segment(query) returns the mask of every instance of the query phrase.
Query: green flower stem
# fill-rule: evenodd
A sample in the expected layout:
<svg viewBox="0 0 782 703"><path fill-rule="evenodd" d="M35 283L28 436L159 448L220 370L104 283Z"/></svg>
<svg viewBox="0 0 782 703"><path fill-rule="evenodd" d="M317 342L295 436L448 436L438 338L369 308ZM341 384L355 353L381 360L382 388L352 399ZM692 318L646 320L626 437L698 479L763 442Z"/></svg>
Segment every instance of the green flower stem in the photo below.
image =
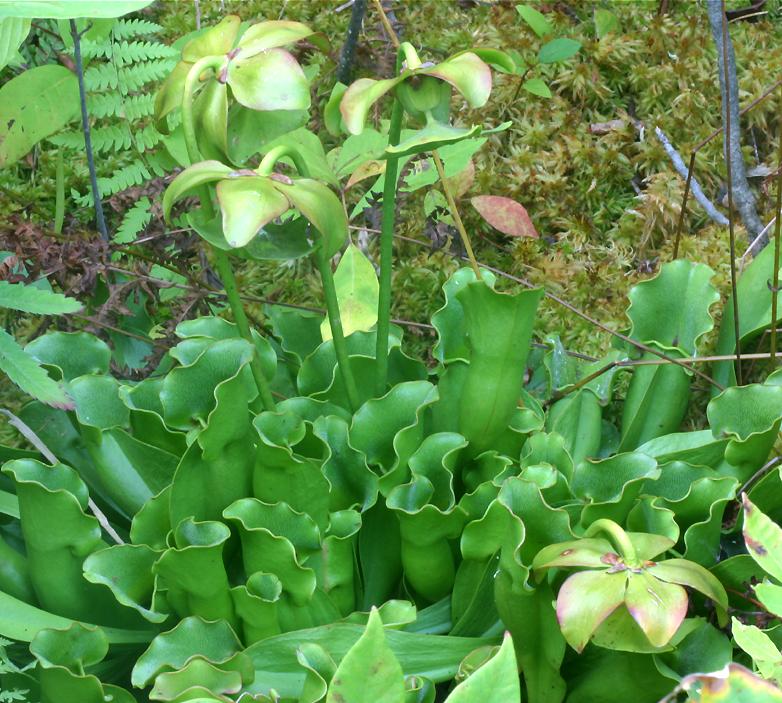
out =
<svg viewBox="0 0 782 703"><path fill-rule="evenodd" d="M328 318L338 365L346 390L349 403L353 412L358 409L360 403L356 383L349 362L349 356L341 322L339 307L334 279L330 264L322 245L317 248L315 255L317 265L322 281Z"/></svg>
<svg viewBox="0 0 782 703"><path fill-rule="evenodd" d="M348 353L343 330L333 274L330 264L326 256L321 242L315 253L316 264L321 278L330 327L338 365L346 390L350 406L353 411L357 409L360 403L355 379L350 366ZM268 152L262 160L257 170L260 175L267 175L271 174L277 161L285 156L290 157L300 175L306 178L310 177L309 169L305 161L297 151L285 145L281 145Z"/></svg>
<svg viewBox="0 0 782 703"><path fill-rule="evenodd" d="M220 68L223 57L205 57L196 62L189 71L185 82L182 106L183 129L188 156L192 164L197 162L202 158L196 140L193 112L193 93L200 75L206 70ZM233 270L227 253L216 247L211 247L218 275L223 284L233 317L242 338L256 346L250 329L248 320L242 304ZM264 409L274 411L276 407L269 384L263 372L259 353L256 347L256 353L253 357L250 366ZM200 203L205 215L209 219L213 218L215 213L208 185L199 190Z"/></svg>
<svg viewBox="0 0 782 703"><path fill-rule="evenodd" d="M469 261L476 275L476 279L480 281L482 277L470 240L460 216L456 203L445 175L444 167L437 151L433 150L432 155L442 186L445 197L451 214L463 244Z"/></svg>
<svg viewBox="0 0 782 703"><path fill-rule="evenodd" d="M618 550L624 561L629 566L636 566L640 565L635 548L625 530L617 523L609 519L599 519L590 525L583 535L588 538L596 535L597 533L602 532L609 536L612 540L614 545Z"/></svg>
<svg viewBox="0 0 782 703"><path fill-rule="evenodd" d="M386 391L388 372L388 343L390 328L390 315L393 257L393 242L399 158L387 158L382 205L382 218L380 242L380 265L376 351L376 395L382 396ZM389 129L388 142L389 146L397 145L400 139L404 109L398 98L394 100Z"/></svg>

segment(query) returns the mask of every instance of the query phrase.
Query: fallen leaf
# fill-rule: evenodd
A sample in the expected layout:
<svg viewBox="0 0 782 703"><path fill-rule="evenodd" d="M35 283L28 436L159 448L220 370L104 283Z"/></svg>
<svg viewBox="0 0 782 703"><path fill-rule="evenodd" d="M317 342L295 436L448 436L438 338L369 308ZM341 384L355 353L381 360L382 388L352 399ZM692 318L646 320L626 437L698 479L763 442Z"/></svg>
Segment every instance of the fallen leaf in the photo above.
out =
<svg viewBox="0 0 782 703"><path fill-rule="evenodd" d="M513 237L527 237L538 238L539 235L526 210L522 205L507 197L487 195L471 197L471 203L485 221L500 232Z"/></svg>

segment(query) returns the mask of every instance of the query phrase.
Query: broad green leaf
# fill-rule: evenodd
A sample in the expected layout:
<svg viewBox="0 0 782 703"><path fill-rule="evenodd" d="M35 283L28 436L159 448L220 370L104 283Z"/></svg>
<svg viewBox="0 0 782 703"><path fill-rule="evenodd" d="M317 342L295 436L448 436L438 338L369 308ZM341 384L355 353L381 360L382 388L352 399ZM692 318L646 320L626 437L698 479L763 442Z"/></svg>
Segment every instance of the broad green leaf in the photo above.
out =
<svg viewBox="0 0 782 703"><path fill-rule="evenodd" d="M5 17L0 19L0 69L2 69L16 56L19 46L23 43L29 32L30 26L30 20L23 18Z"/></svg>
<svg viewBox="0 0 782 703"><path fill-rule="evenodd" d="M233 48L237 36L240 30L241 19L236 15L228 15L215 25L207 29L186 43L182 50L182 61L193 63L202 57L223 55L227 53Z"/></svg>
<svg viewBox="0 0 782 703"><path fill-rule="evenodd" d="M0 329L0 369L7 375L9 379L27 393L43 403L59 409L70 409L74 407L73 401L68 395L61 384L51 379L47 373L32 356L27 354L18 344L14 338L3 329Z"/></svg>
<svg viewBox="0 0 782 703"><path fill-rule="evenodd" d="M756 664L765 663L778 664L782 663L782 653L767 634L757 627L744 624L733 616L731 620L731 632L737 645L753 658Z"/></svg>
<svg viewBox="0 0 782 703"><path fill-rule="evenodd" d="M757 597L768 611L772 614L778 617L782 617L782 587L771 583L766 582L755 585L754 589Z"/></svg>
<svg viewBox="0 0 782 703"><path fill-rule="evenodd" d="M218 701L223 699L215 697L224 694L239 693L243 684L241 672L233 670L224 670L201 658L194 658L181 669L171 672L163 672L156 678L153 688L149 695L151 700L173 701L182 700L181 696L187 696L186 700L193 700L195 695L194 691L202 690L211 694L209 698L202 699Z"/></svg>
<svg viewBox="0 0 782 703"><path fill-rule="evenodd" d="M214 664L224 664L237 659L237 654L241 652L242 646L236 635L229 625L223 621L208 622L198 617L189 617L180 621L173 629L156 636L147 649L137 660L132 670L131 681L134 687L146 687L162 672L180 669L195 657L200 657Z"/></svg>
<svg viewBox="0 0 782 703"><path fill-rule="evenodd" d="M102 661L108 652L109 643L104 632L99 628L85 626L79 623L74 623L66 629L45 629L38 632L30 644L30 652L45 666L62 666L74 671L82 670L86 667L94 665Z"/></svg>
<svg viewBox="0 0 782 703"><path fill-rule="evenodd" d="M399 144L387 147L385 153L386 158L391 157L403 157L425 152L429 152L449 145L453 145L462 141L479 135L483 129L479 124L469 128L457 127L434 120L430 120L425 127L411 132L408 136L403 135L403 139Z"/></svg>
<svg viewBox="0 0 782 703"><path fill-rule="evenodd" d="M232 90L234 96L239 103L254 110L307 110L310 105L310 97L309 84L303 71L294 57L287 51L277 48L272 48L246 58L242 53L228 64L227 81Z"/></svg>
<svg viewBox="0 0 782 703"><path fill-rule="evenodd" d="M319 645L330 654L335 661L340 661L365 632L365 627L357 624L339 622L329 625L284 633L258 642L244 651L252 659L256 673L255 681L245 688L250 693L268 693L273 688L283 697L298 698L304 684L305 674L298 664L297 651L302 641ZM462 659L478 647L498 644L498 638L459 637L422 634L390 629L385 629L386 642L401 666L405 676L422 676L437 682L451 680L456 673Z"/></svg>
<svg viewBox="0 0 782 703"><path fill-rule="evenodd" d="M0 281L0 307L12 309L35 314L49 315L78 312L83 308L82 304L78 301L58 293L22 283L10 283L6 281Z"/></svg>
<svg viewBox="0 0 782 703"><path fill-rule="evenodd" d="M522 88L528 92L535 95L546 98L552 98L552 93L548 85L541 78L533 78L524 81Z"/></svg>
<svg viewBox="0 0 782 703"><path fill-rule="evenodd" d="M473 48L469 51L473 53L486 63L496 69L506 73L512 73L516 70L517 66L511 53L491 48Z"/></svg>
<svg viewBox="0 0 782 703"><path fill-rule="evenodd" d="M567 38L558 38L550 41L543 45L539 51L538 56L539 61L544 64L561 62L570 58L576 54L581 48L581 42Z"/></svg>
<svg viewBox="0 0 782 703"><path fill-rule="evenodd" d="M51 613L17 599L6 593L0 591L0 612L4 613L0 621L0 636L24 642L31 642L38 632L51 628L60 630L69 628L76 622L72 619ZM122 629L111 627L100 627L110 644L130 644L137 645L149 642L155 635L155 631Z"/></svg>
<svg viewBox="0 0 782 703"><path fill-rule="evenodd" d="M594 9L594 18L596 34L599 40L603 38L610 33L616 33L620 31L620 24L616 15L608 9L600 8Z"/></svg>
<svg viewBox="0 0 782 703"><path fill-rule="evenodd" d="M448 697L445 703L506 703L520 699L519 677L511 634L506 633L499 651L485 664L456 687Z"/></svg>
<svg viewBox="0 0 782 703"><path fill-rule="evenodd" d="M111 350L106 343L93 335L85 332L58 332L49 333L36 338L25 347L25 351L43 364L55 366L61 370L63 379L69 381L86 374L105 374L109 372L111 357Z"/></svg>
<svg viewBox="0 0 782 703"><path fill-rule="evenodd" d="M79 115L78 81L75 74L64 66L56 65L46 65L29 69L4 83L0 89L0 168L13 163L28 153L36 143L60 130ZM17 2L10 5L18 7L25 7ZM0 5L0 17L4 16Z"/></svg>
<svg viewBox="0 0 782 703"><path fill-rule="evenodd" d="M542 38L553 31L552 26L548 20L542 13L528 5L517 5L516 8L519 14L522 18L533 30L537 36Z"/></svg>
<svg viewBox="0 0 782 703"><path fill-rule="evenodd" d="M347 653L339 664L330 684L325 703L362 703L369 700L379 703L402 703L404 699L403 671L393 652L387 644L381 619L378 610L373 607L365 632Z"/></svg>
<svg viewBox="0 0 782 703"><path fill-rule="evenodd" d="M634 286L629 293L630 304L627 312L632 324L630 335L633 339L645 343L655 342L664 349L679 350L685 355L691 356L696 353L699 340L713 328L714 322L709 310L713 303L719 301L719 294L709 280L715 275L711 268L703 264L695 264L683 258L663 265L658 275Z"/></svg>
<svg viewBox="0 0 782 703"><path fill-rule="evenodd" d="M756 507L747 497L743 495L744 518L743 533L748 552L752 557L763 569L777 580L782 582L782 528L771 520Z"/></svg>
<svg viewBox="0 0 782 703"><path fill-rule="evenodd" d="M109 2L102 0L25 0L21 2L14 0L1 0L0 5L0 18L7 17L15 17L65 19L88 17L102 18L109 17L117 17L141 10L151 4L153 0L113 0Z"/></svg>
<svg viewBox="0 0 782 703"><path fill-rule="evenodd" d="M350 244L342 256L336 270L334 277L342 324L345 337L356 331L369 331L377 321L377 305L379 290L377 275L372 264L357 246ZM324 340L331 339L331 331L328 318L321 325L321 334Z"/></svg>

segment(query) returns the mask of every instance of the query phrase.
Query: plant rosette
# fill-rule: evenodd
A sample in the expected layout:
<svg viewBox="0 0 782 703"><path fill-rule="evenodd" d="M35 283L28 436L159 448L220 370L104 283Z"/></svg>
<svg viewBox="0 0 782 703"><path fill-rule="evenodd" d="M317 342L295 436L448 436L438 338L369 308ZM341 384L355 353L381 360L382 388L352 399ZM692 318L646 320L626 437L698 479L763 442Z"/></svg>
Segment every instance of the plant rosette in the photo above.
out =
<svg viewBox="0 0 782 703"><path fill-rule="evenodd" d="M407 114L413 119L425 122L424 126L399 144L387 146L386 157L401 157L432 150L478 135L483 130L479 124L466 128L455 127L448 123L452 88L459 92L473 108L482 107L488 100L492 87L492 77L490 67L479 54L487 51L493 63L498 51L479 49L457 53L440 63L422 62L412 45L406 42L399 47L401 70L396 77L387 79L362 78L351 84L341 97L340 111L345 129L352 134L360 134L363 130L370 108L387 93L392 90Z"/></svg>
<svg viewBox="0 0 782 703"><path fill-rule="evenodd" d="M698 591L715 602L721 623L726 621L727 595L721 583L705 568L691 561L678 558L659 561L653 559L674 546L674 541L661 535L627 532L612 520L599 519L590 526L582 539L549 545L538 553L533 561L533 569L539 578L549 569L585 568L566 579L560 588L556 603L557 618L565 640L578 652L582 652L590 640L596 645L628 651L656 651L669 645L685 619L689 601L685 586ZM595 537L601 532L607 537Z"/></svg>

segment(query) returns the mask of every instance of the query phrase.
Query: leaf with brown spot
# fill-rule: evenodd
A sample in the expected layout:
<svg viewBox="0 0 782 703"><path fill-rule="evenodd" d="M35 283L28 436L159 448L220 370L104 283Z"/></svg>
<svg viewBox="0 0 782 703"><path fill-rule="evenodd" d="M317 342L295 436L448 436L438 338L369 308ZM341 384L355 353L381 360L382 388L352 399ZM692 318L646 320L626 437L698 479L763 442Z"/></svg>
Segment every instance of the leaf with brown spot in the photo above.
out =
<svg viewBox="0 0 782 703"><path fill-rule="evenodd" d="M526 210L522 205L511 199L503 196L483 195L471 198L471 203L485 221L493 227L504 234L514 237L527 237L538 238L539 235Z"/></svg>

